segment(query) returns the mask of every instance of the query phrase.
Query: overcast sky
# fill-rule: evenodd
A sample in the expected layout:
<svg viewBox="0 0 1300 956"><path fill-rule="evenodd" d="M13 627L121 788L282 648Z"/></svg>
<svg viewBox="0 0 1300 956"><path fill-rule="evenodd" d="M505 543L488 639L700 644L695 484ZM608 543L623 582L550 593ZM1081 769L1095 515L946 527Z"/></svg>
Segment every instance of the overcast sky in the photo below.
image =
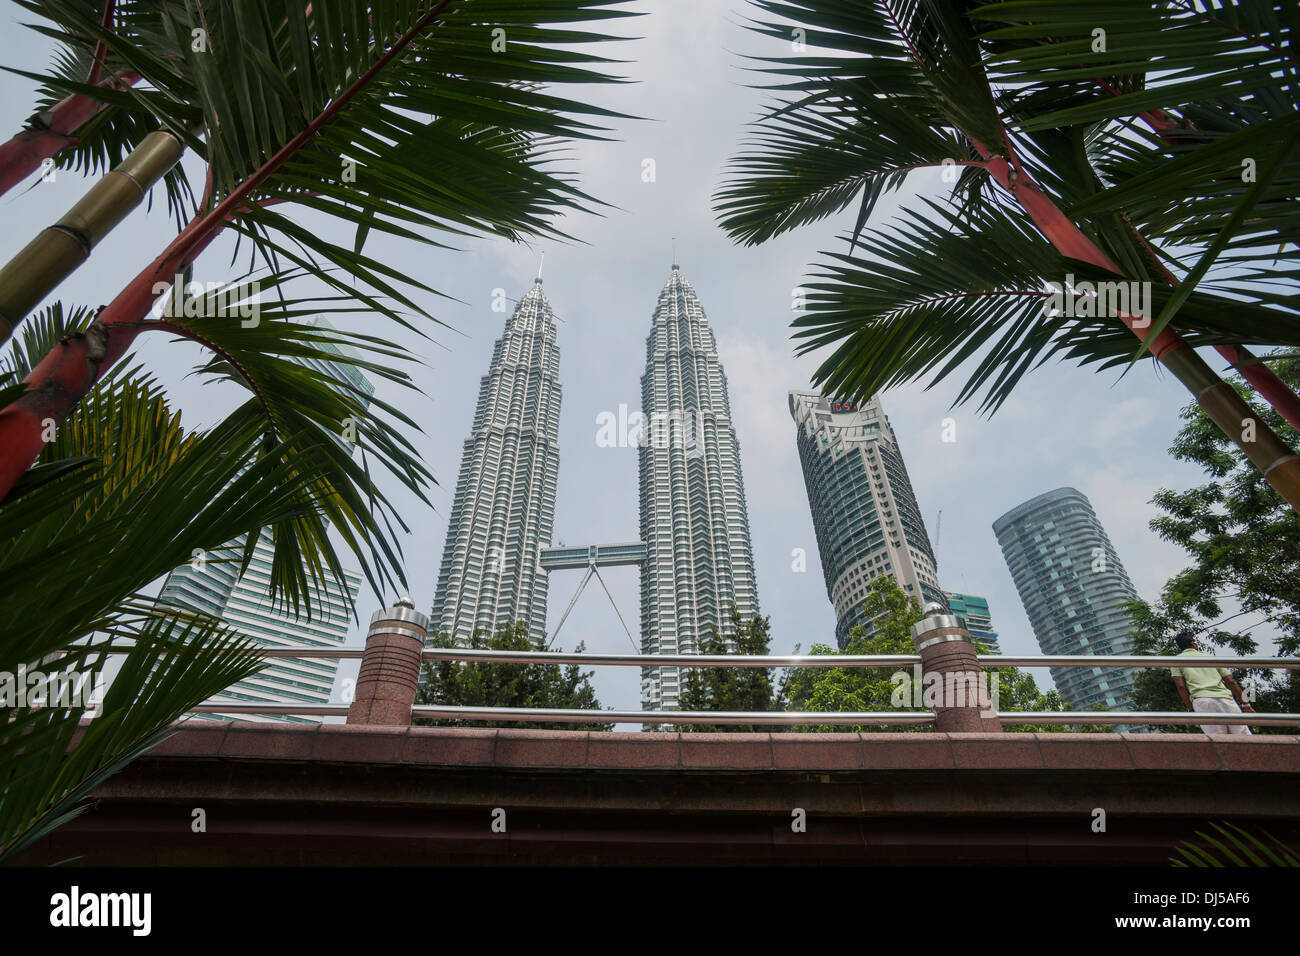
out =
<svg viewBox="0 0 1300 956"><path fill-rule="evenodd" d="M571 162L587 192L615 206L603 216L573 215L561 226L580 243L525 246L492 240L468 241L457 252L375 238L366 250L459 301L420 299L445 325L428 341L402 339L424 365L413 369L422 397L380 386L379 395L399 401L424 428L417 445L438 480L430 508L393 491L413 532L403 542L412 597L420 610L430 610L461 453L484 372L506 316L490 309L495 288L514 298L527 290L545 250L545 292L558 315L563 395L556 539L571 544L634 540L638 537L636 449L597 447L597 416L638 407L651 312L670 270L673 235L684 276L695 286L717 337L741 448L761 612L771 617L774 654L834 641L834 617L823 580L786 397L789 389L808 387L816 357L795 358L789 337L792 293L820 251L835 248L846 219L817 223L756 248L735 247L721 231L709 206L724 167L763 100L741 55L789 49L743 29L750 10L736 0L641 3L650 15L611 28L641 39L608 47L633 85L588 90L602 105L649 120L615 125L616 142L580 145ZM1185 565L1183 554L1148 530L1156 488L1189 486L1202 480L1199 470L1167 457L1187 392L1147 361L1125 376L1054 364L1032 373L991 421L967 407L949 410L961 381L952 378L927 391L921 382L883 395L935 548L943 587L987 596L1004 653L1040 652L991 529L994 518L1033 495L1068 484L1088 495L1142 598L1155 599L1163 582ZM98 306L155 256L174 232L159 189L153 211L137 210L55 294L66 302ZM191 346L157 338L139 343L134 353L167 384L187 426L211 425L238 396L186 377L199 355ZM0 255L7 259L81 196L88 184L62 173L55 183L25 184L0 199ZM613 652L630 650L617 618L594 582L565 625L558 645ZM0 64L35 71L48 67L55 45L18 25L28 15L7 3L0 6ZM17 131L32 110L34 83L0 73L0 131ZM638 674L634 668L599 668L594 682L603 705L638 709ZM627 567L604 572L633 633L639 635L638 571ZM937 177L922 172L877 208L872 224L886 222L915 191L935 192ZM231 275L230 245L218 242L199 260L195 278L218 281ZM554 575L549 602L552 629L582 576L578 570ZM379 597L363 591L349 644L359 646ZM941 441L942 419L956 419L956 442ZM792 571L792 552L807 551L806 572ZM643 181L646 159L654 160L654 182ZM316 229L330 228L316 216L303 216Z"/></svg>

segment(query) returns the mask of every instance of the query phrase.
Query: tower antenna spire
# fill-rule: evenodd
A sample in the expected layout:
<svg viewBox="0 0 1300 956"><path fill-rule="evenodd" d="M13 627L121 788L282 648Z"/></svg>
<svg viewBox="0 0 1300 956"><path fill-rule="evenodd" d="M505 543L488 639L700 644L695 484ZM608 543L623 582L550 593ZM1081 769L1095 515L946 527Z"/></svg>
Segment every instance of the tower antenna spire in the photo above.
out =
<svg viewBox="0 0 1300 956"><path fill-rule="evenodd" d="M676 251L676 242L674 236L671 240L672 244L672 268L678 268L678 261Z"/></svg>
<svg viewBox="0 0 1300 956"><path fill-rule="evenodd" d="M540 254L539 265L536 278L534 283L540 284L542 281L542 274L544 263L544 251Z"/></svg>

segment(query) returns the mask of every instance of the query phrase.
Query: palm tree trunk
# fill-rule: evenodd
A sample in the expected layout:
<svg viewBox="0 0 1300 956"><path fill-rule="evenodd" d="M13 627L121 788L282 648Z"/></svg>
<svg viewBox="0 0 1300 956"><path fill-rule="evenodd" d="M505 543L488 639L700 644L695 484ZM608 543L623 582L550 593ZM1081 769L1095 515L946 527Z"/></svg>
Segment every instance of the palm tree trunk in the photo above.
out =
<svg viewBox="0 0 1300 956"><path fill-rule="evenodd" d="M78 142L75 132L108 104L84 94L78 94L67 97L47 112L33 116L28 127L0 146L0 196L38 169L43 162L54 157L59 151ZM105 85L119 89L137 82L141 77L135 73L124 73Z"/></svg>
<svg viewBox="0 0 1300 956"><path fill-rule="evenodd" d="M1248 349L1242 346L1222 345L1215 347L1216 351L1235 367L1251 386L1294 428L1300 433L1300 397L1268 366L1256 360L1256 356Z"/></svg>
<svg viewBox="0 0 1300 956"><path fill-rule="evenodd" d="M184 147L172 133L157 130L145 138L119 166L104 176L58 222L44 230L0 270L0 343L6 341L19 324L43 299L88 258L94 247L119 223L142 202L148 191L180 158Z"/></svg>

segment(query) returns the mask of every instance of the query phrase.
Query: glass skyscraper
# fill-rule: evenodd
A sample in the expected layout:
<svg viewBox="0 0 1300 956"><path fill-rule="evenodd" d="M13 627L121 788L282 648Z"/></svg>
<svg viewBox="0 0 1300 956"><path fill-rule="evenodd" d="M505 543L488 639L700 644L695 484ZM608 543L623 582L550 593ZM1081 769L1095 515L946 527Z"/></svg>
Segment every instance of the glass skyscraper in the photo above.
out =
<svg viewBox="0 0 1300 956"><path fill-rule="evenodd" d="M431 629L464 643L476 631L490 632L521 619L527 623L534 644L545 644L547 576L539 567L540 549L551 544L559 464L559 423L561 396L555 316L543 292L540 275L518 304L495 345L488 373L483 377L471 430L464 447L431 615Z"/></svg>
<svg viewBox="0 0 1300 956"><path fill-rule="evenodd" d="M1131 655L1130 616L1122 605L1137 593L1085 494L1065 486L1033 498L1002 515L992 526L1042 652L1048 655ZM1057 668L1050 670L1061 696L1078 711L1102 702L1107 710L1131 710L1132 671L1113 668Z"/></svg>
<svg viewBox="0 0 1300 956"><path fill-rule="evenodd" d="M981 596L954 592L947 592L946 597L950 612L958 619L959 624L988 647L988 653L999 654L998 633L993 628L987 599Z"/></svg>
<svg viewBox="0 0 1300 956"><path fill-rule="evenodd" d="M240 634L270 648L334 648L345 644L360 585L360 575L344 570L344 588L327 575L323 589L314 588L309 593L312 612L295 615L291 607L270 599L270 572L274 549L270 532L265 529L259 534L249 566L241 577L239 569L247 539L245 535L169 573L160 592L158 602L219 617ZM339 665L338 659L275 659L258 674L237 683L207 703L272 704L327 704ZM373 385L353 364L312 359L294 359L366 396L373 394ZM321 722L319 717L281 716L217 715L215 719L240 719L264 721ZM359 357L348 345L317 342L318 347L343 357ZM322 317L308 317L304 323L326 330L334 328Z"/></svg>
<svg viewBox="0 0 1300 956"><path fill-rule="evenodd" d="M937 581L935 558L898 444L878 397L864 403L831 400L813 391L790 391L788 407L797 427L796 437L827 593L836 611L836 641L843 650L854 625L870 625L861 606L874 577L890 574L905 592L922 602L947 603Z"/></svg>
<svg viewBox="0 0 1300 956"><path fill-rule="evenodd" d="M219 618L238 633L269 649L336 648L345 644L360 585L360 575L345 570L346 593L328 576L324 588L310 591L311 614L297 615L282 602L273 603L270 597L270 571L274 551L270 532L265 530L259 536L248 568L241 577L238 572L247 536L242 536L198 562L178 568L169 574L157 602L207 613ZM339 659L274 659L261 672L236 683L207 703L322 705L328 703L339 665ZM262 721L320 722L321 718L306 716L216 715L201 714L194 717Z"/></svg>
<svg viewBox="0 0 1300 956"><path fill-rule="evenodd" d="M698 653L698 641L715 631L725 639L735 634L728 609L733 601L745 622L758 613L754 566L738 443L732 423L726 377L719 360L715 339L696 293L674 262L670 276L659 295L646 348L646 367L641 382L646 427L639 444L640 532L648 551L641 575L641 618L643 654ZM642 700L644 709L676 709L681 688L679 667L645 668L642 673Z"/></svg>

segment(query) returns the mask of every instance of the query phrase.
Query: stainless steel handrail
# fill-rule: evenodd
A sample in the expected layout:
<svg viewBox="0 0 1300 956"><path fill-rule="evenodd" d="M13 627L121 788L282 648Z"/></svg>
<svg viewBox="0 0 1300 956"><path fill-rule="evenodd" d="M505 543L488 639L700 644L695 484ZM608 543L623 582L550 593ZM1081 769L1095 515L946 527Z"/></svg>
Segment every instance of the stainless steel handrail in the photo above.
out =
<svg viewBox="0 0 1300 956"><path fill-rule="evenodd" d="M909 711L848 713L755 712L751 713L607 710L603 711L415 705L414 715L434 718L498 721L670 724L846 725L881 726L923 725L935 722L934 713ZM751 668L914 667L921 663L920 655L653 655L468 649L454 648L426 648L421 655L424 661L530 664L535 663L650 667ZM1003 725L1033 724L1198 725L1203 723L1266 726L1300 726L1299 714L1070 711L1066 712L998 712L998 718ZM1275 669L1300 669L1300 658L1254 657L1197 658L1133 655L1025 656L979 655L978 660L983 667L1091 667L1132 668L1217 667ZM189 713L238 715L346 717L348 705L253 705L215 702L193 707ZM264 659L360 659L365 651L357 648L257 648L249 652ZM126 653L128 648L111 648L109 653Z"/></svg>
<svg viewBox="0 0 1300 956"><path fill-rule="evenodd" d="M515 651L449 648L425 648L421 660L493 663L542 663L605 666L733 668L769 668L808 667L812 668L909 666L921 663L918 654L886 655L775 655L613 654L536 651ZM1191 659L1179 656L1113 655L979 655L978 660L984 667L1090 667L1133 668L1218 667L1268 669L1300 669L1300 657L1211 657ZM357 648L257 648L249 653L267 659L362 659L365 650ZM125 654L130 648L110 648L108 654Z"/></svg>
<svg viewBox="0 0 1300 956"><path fill-rule="evenodd" d="M843 713L803 712L726 712L501 708L436 705L414 705L413 716L440 719L519 721L612 724L625 723L685 725L689 724L794 726L813 725L858 725L881 726L927 725L935 722L934 713L911 711ZM1159 724L1163 725L1244 724L1263 726L1300 726L1300 714L1254 714L1159 712L1104 712L1082 711L1060 712L998 712L997 717L1003 725L1044 724ZM345 716L349 707L337 705L264 705L206 704L193 708L193 713L258 715Z"/></svg>

